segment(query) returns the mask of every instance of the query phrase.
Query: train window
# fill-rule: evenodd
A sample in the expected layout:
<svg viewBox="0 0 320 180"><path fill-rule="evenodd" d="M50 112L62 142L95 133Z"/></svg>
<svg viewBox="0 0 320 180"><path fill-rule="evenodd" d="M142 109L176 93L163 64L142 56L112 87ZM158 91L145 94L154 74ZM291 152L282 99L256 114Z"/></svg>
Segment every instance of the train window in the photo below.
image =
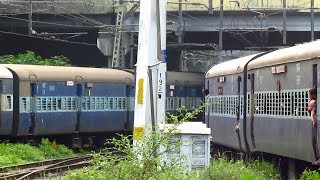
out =
<svg viewBox="0 0 320 180"><path fill-rule="evenodd" d="M60 111L62 107L62 103L61 98L57 98L57 110L59 110Z"/></svg>
<svg viewBox="0 0 320 180"><path fill-rule="evenodd" d="M72 100L72 110L76 110L77 108L77 98L73 97Z"/></svg>
<svg viewBox="0 0 320 180"><path fill-rule="evenodd" d="M73 106L71 105L73 105L72 100L73 98L72 97L68 97L67 99L66 106L66 110L69 111L73 110Z"/></svg>
<svg viewBox="0 0 320 180"><path fill-rule="evenodd" d="M192 88L191 91L191 95L192 97L196 97L197 95L197 93L196 88Z"/></svg>
<svg viewBox="0 0 320 180"><path fill-rule="evenodd" d="M59 110L58 107L58 100L55 96L53 99L52 108L53 106L52 110L55 111Z"/></svg>
<svg viewBox="0 0 320 180"><path fill-rule="evenodd" d="M112 106L114 106L113 99L114 98L109 98L109 109L112 110L115 108Z"/></svg>
<svg viewBox="0 0 320 180"><path fill-rule="evenodd" d="M94 97L90 97L90 105L89 110L95 110L95 98Z"/></svg>
<svg viewBox="0 0 320 180"><path fill-rule="evenodd" d="M41 102L40 107L41 105L40 111L46 111L47 109L47 99L45 98L41 98L40 100Z"/></svg>
<svg viewBox="0 0 320 180"><path fill-rule="evenodd" d="M53 103L52 104L53 99L51 98L47 98L47 109L50 111L54 110L53 109L52 105Z"/></svg>
<svg viewBox="0 0 320 180"><path fill-rule="evenodd" d="M308 104L308 95L307 90L300 90L298 91L287 91L277 92L279 91L273 92L257 92L256 91L254 103L255 101L255 114L260 115L264 115L287 116L300 116L304 117L309 115L307 114L306 108Z"/></svg>
<svg viewBox="0 0 320 180"><path fill-rule="evenodd" d="M105 110L105 99L104 98L100 98L100 106L101 110Z"/></svg>
<svg viewBox="0 0 320 180"><path fill-rule="evenodd" d="M95 110L101 110L100 102L100 98L98 97L94 98L95 100Z"/></svg>
<svg viewBox="0 0 320 180"><path fill-rule="evenodd" d="M61 100L61 109L62 111L66 111L67 109L67 97L62 97Z"/></svg>
<svg viewBox="0 0 320 180"><path fill-rule="evenodd" d="M122 106L121 104L122 108L120 109L125 110L127 109L126 104L127 99L126 101L127 98L121 98L121 102Z"/></svg>
<svg viewBox="0 0 320 180"><path fill-rule="evenodd" d="M182 107L181 98L179 98L178 101L178 108L181 108ZM186 108L188 108L187 106Z"/></svg>
<svg viewBox="0 0 320 180"><path fill-rule="evenodd" d="M88 108L88 98L86 97L82 97L82 102L81 100L82 106L82 110L85 110L83 111L88 110L87 106Z"/></svg>
<svg viewBox="0 0 320 180"><path fill-rule="evenodd" d="M12 110L12 95L7 95L6 98L6 110Z"/></svg>
<svg viewBox="0 0 320 180"><path fill-rule="evenodd" d="M118 107L118 102L117 98L113 98L113 103L114 101L113 105L113 109L116 110L117 110L119 106Z"/></svg>
<svg viewBox="0 0 320 180"><path fill-rule="evenodd" d="M106 98L104 102L104 107L109 110L110 109L109 105L108 101L109 103L109 98Z"/></svg>
<svg viewBox="0 0 320 180"><path fill-rule="evenodd" d="M168 110L172 110L170 111L175 110L174 105L174 98L172 97L168 97L166 103L166 109Z"/></svg>
<svg viewBox="0 0 320 180"><path fill-rule="evenodd" d="M209 105L208 110L209 108L210 113L216 114L227 115L236 115L237 109L238 96L213 96L208 98ZM197 99L196 100L195 98L193 102L196 107L198 103L200 103Z"/></svg>
<svg viewBox="0 0 320 180"><path fill-rule="evenodd" d="M38 98L36 100L36 111L41 111L41 100L42 99Z"/></svg>
<svg viewBox="0 0 320 180"><path fill-rule="evenodd" d="M27 112L27 98L21 98L21 111L23 112Z"/></svg>
<svg viewBox="0 0 320 180"><path fill-rule="evenodd" d="M117 104L116 108L117 110L121 110L122 108L122 103L121 98L117 98Z"/></svg>

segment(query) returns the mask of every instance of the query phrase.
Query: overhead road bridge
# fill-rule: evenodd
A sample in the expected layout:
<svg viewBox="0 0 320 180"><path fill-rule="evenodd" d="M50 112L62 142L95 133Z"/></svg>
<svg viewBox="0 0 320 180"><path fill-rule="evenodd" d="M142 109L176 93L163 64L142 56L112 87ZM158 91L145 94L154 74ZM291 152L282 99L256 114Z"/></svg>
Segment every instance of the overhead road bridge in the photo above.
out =
<svg viewBox="0 0 320 180"><path fill-rule="evenodd" d="M247 1L227 0L167 0L167 33L167 39L168 49L175 49L179 50L188 49L211 49L232 50L245 50L249 49L260 50L288 46L320 38L320 0L253 0ZM47 39L45 41L81 43L91 47L98 46L111 63L114 54L120 54L119 58L131 59L130 53L136 50L139 13L139 2L132 0L92 0L44 1L0 0L0 29L1 39L9 41L12 46L1 46L2 50L7 47L12 47L24 43L26 39L33 38ZM23 35L23 41L11 41L14 35ZM118 21L121 16L123 21ZM116 44L115 39L120 43Z"/></svg>

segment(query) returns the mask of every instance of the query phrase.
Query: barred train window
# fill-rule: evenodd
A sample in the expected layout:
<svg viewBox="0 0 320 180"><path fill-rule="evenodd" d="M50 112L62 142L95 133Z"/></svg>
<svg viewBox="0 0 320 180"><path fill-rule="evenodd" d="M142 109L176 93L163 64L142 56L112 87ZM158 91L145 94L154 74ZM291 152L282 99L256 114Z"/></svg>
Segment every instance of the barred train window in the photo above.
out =
<svg viewBox="0 0 320 180"><path fill-rule="evenodd" d="M210 113L217 114L232 115L236 115L238 102L238 96L215 96L213 97L209 97L208 101L209 103L209 105Z"/></svg>
<svg viewBox="0 0 320 180"><path fill-rule="evenodd" d="M74 97L37 97L36 100L36 111L40 112L44 112L63 111L72 111L76 110L76 98ZM22 98L21 100L22 102L22 106L25 102L26 104L26 98ZM27 110L27 106L26 108L22 107L22 110L25 109Z"/></svg>
<svg viewBox="0 0 320 180"><path fill-rule="evenodd" d="M269 92L256 92L254 96L254 114L259 115L289 116L293 116L306 117L308 116L307 108L309 100L308 94L308 90L296 90L294 91L285 91L277 92L279 91ZM238 102L238 96L213 96L208 98L208 102L210 103L208 107L209 113L217 114L232 115L236 115L236 113ZM240 115L242 115L243 109L243 96L241 96L240 103ZM247 94L247 111L249 114L250 98L250 94Z"/></svg>
<svg viewBox="0 0 320 180"><path fill-rule="evenodd" d="M27 99L25 98L21 98L21 111L26 112L27 110Z"/></svg>
<svg viewBox="0 0 320 180"><path fill-rule="evenodd" d="M109 97L111 98L103 97L83 97L82 100L82 110L87 111L96 111L115 110L126 110L127 106L126 104L127 102L127 98L125 97Z"/></svg>
<svg viewBox="0 0 320 180"><path fill-rule="evenodd" d="M166 103L166 109L169 110L174 110L174 98L172 97L168 97Z"/></svg>
<svg viewBox="0 0 320 180"><path fill-rule="evenodd" d="M4 105L3 109L6 110L12 110L13 106L12 105L12 95L5 95L4 102L3 106Z"/></svg>

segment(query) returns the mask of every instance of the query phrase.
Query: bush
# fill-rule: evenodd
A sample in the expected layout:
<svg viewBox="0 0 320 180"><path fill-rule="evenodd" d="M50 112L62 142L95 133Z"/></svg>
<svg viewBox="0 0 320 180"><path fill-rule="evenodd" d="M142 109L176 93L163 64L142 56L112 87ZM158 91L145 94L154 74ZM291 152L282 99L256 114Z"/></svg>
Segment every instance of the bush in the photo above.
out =
<svg viewBox="0 0 320 180"><path fill-rule="evenodd" d="M74 154L72 150L68 149L66 146L62 145L57 145L53 146L49 140L50 139L42 139L40 144L39 146L39 150L41 150L46 158L57 158L71 156Z"/></svg>
<svg viewBox="0 0 320 180"><path fill-rule="evenodd" d="M305 170L302 174L300 178L302 180L319 180L320 178L320 173L318 171L314 170L313 171L309 170Z"/></svg>

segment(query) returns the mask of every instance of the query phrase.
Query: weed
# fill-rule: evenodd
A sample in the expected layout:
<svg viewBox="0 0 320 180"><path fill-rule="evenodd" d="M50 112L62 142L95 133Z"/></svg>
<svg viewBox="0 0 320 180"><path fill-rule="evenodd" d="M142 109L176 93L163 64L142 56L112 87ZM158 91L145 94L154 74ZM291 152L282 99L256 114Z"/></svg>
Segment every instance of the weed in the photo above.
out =
<svg viewBox="0 0 320 180"><path fill-rule="evenodd" d="M302 174L300 178L302 180L319 180L320 178L320 173L316 170L311 171L313 170L305 170Z"/></svg>
<svg viewBox="0 0 320 180"><path fill-rule="evenodd" d="M0 166L7 166L11 165L20 164L37 161L41 161L47 159L72 156L75 154L71 150L67 148L63 145L57 145L56 147L52 147L51 144L48 139L42 139L41 143L40 143L39 147L32 146L28 144L14 143L16 144L4 142L0 144Z"/></svg>

